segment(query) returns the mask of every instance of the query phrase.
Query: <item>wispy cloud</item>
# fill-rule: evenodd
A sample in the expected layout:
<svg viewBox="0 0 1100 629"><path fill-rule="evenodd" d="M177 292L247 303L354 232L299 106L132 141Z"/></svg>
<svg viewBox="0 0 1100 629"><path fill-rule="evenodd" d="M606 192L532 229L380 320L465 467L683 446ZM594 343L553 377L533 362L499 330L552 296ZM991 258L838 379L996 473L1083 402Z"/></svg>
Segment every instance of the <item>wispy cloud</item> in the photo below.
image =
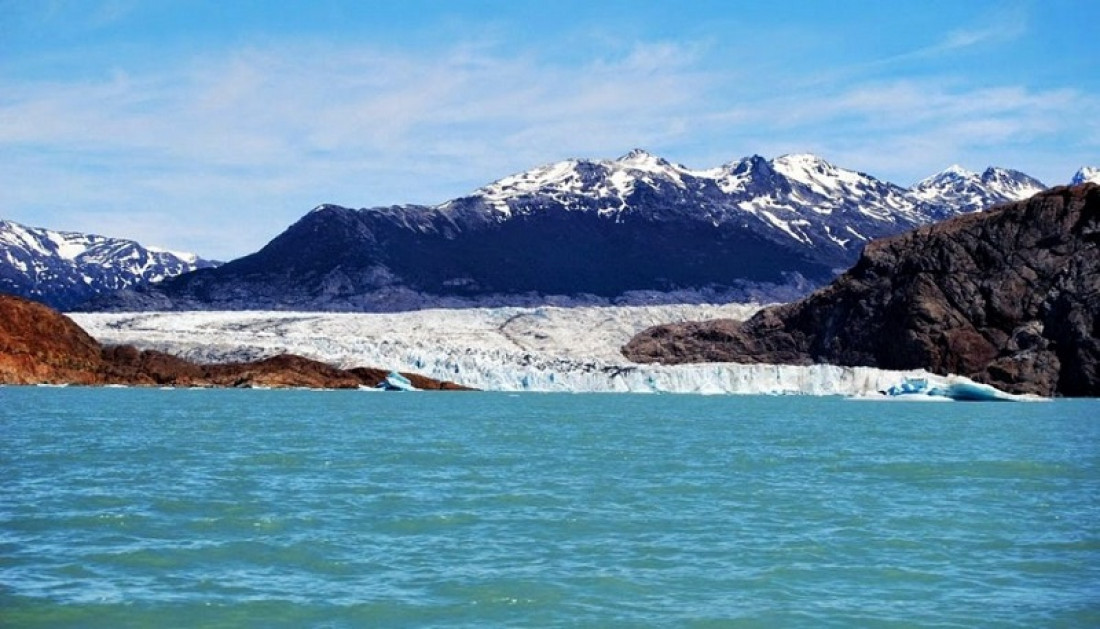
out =
<svg viewBox="0 0 1100 629"><path fill-rule="evenodd" d="M106 69L97 79L9 80L0 86L0 158L10 165L0 172L0 213L32 223L35 210L66 211L66 223L46 226L103 231L106 224L128 230L117 234L224 258L254 250L316 203L334 202L357 206L408 202L437 203L502 176L552 160L578 156L609 157L641 145L692 166L705 167L746 154L813 150L838 163L888 177L925 175L949 163L998 154L1001 165L1026 167L1008 160L1025 153L1028 138L1082 137L1076 121L1100 117L1096 97L1071 89L1039 89L1016 85L970 85L944 76L889 80L853 75L821 85L804 80L813 70L778 82L768 65L734 64L726 71L705 63L708 50L698 44L640 41L566 64L532 47L520 49L492 40L467 42L421 51L370 45L303 42L218 51L152 69ZM940 54L1006 36L1002 25L945 34L937 44L910 54Z"/></svg>
<svg viewBox="0 0 1100 629"><path fill-rule="evenodd" d="M942 61L975 49L993 48L1015 42L1027 34L1030 27L1027 14L1021 7L1008 5L986 16L981 21L969 26L926 35L927 43L908 49L836 67L804 77L807 85L824 85L855 80L908 67L919 67L923 64L935 61ZM919 41L919 34L906 41Z"/></svg>
<svg viewBox="0 0 1100 629"><path fill-rule="evenodd" d="M991 165L1021 168L1056 183L1069 176L1075 166L1066 162L1065 146L1079 146L1088 121L1100 116L1100 98L1074 89L1032 89L1020 86L977 87L935 77L931 78L857 83L826 91L780 95L720 113L714 124L730 118L736 128L760 130L746 137L759 153L770 154L807 150L820 153L842 165L856 167L904 185L958 161L979 169Z"/></svg>
<svg viewBox="0 0 1100 629"><path fill-rule="evenodd" d="M430 139L443 129L451 137L471 130L472 141L490 127L498 136L564 120L624 118L643 131L672 109L696 102L705 86L677 61L667 46L658 46L654 54L642 47L624 59L598 61L580 68L553 67L528 57L473 55L457 50L431 60L371 49L326 50L323 57L295 50L248 50L224 59L212 58L157 76L133 76L119 72L95 82L26 84L13 86L0 109L0 142L43 145L60 144L84 150L118 149L241 164L280 160L301 152L393 150Z"/></svg>
<svg viewBox="0 0 1100 629"><path fill-rule="evenodd" d="M930 45L883 61L889 62L905 59L917 59L945 54L982 45L1002 44L1014 41L1027 33L1028 25L1026 14L1018 7L1004 8L989 16L978 26L951 30L944 34L940 40Z"/></svg>
<svg viewBox="0 0 1100 629"><path fill-rule="evenodd" d="M132 74L118 69L96 80L12 83L0 98L0 150L9 155L67 155L62 159L24 161L20 171L38 181L33 191L9 175L0 175L0 203L6 206L68 202L42 190L76 189L106 172L128 172L129 186L113 190L116 206L132 208L170 198L210 206L226 198L262 199L264 191L356 204L442 201L456 192L454 182L486 181L547 159L652 143L667 135L677 112L688 113L702 100L706 86L686 61L691 55L669 44L637 45L627 54L574 67L554 65L533 56L459 45L430 56L365 46L252 48L221 56L212 55L152 74ZM230 188L251 190L251 194L226 194ZM307 205L288 211L301 214Z"/></svg>

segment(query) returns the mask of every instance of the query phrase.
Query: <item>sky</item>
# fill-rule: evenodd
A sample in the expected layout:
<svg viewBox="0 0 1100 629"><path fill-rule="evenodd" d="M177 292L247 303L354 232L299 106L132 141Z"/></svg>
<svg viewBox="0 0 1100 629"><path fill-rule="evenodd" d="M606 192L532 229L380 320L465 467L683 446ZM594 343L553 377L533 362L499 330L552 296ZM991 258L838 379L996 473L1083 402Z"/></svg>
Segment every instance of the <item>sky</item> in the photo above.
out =
<svg viewBox="0 0 1100 629"><path fill-rule="evenodd" d="M991 165L1019 169L1051 185L1066 183L1081 165L1100 166L1100 47L1095 42L1100 0L801 1L435 0L354 1L0 0L0 217L38 227L102 234L225 260L254 252L321 202L356 207L441 203L508 175L567 158L613 159L638 147L691 168L705 169L755 154L769 158L803 151L906 187L955 163L977 172Z"/></svg>

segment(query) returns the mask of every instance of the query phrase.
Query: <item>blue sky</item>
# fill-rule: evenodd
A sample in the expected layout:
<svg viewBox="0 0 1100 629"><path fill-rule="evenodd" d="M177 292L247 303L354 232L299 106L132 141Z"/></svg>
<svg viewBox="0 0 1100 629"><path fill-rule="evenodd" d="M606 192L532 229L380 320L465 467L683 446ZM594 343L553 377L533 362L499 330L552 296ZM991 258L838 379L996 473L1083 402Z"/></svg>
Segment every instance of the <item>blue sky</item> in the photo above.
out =
<svg viewBox="0 0 1100 629"><path fill-rule="evenodd" d="M957 163L976 171L993 164L1022 170L1052 185L1066 182L1081 165L1100 165L1100 49L1095 40L1098 0L709 2L509 1L292 2L135 0L0 0L0 217L37 226L100 233L229 260L257 249L314 206L328 202L356 207L445 201L512 173L568 157L614 158L638 146L695 169L715 166L747 155L813 152L836 164L905 185Z"/></svg>

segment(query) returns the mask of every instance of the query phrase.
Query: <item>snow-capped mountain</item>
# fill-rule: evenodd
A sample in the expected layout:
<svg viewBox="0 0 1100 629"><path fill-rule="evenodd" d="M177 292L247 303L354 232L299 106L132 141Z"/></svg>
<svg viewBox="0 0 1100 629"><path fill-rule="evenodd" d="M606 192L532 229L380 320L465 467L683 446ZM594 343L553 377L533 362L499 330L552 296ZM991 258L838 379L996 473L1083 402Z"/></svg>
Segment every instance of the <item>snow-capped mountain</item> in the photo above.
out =
<svg viewBox="0 0 1100 629"><path fill-rule="evenodd" d="M202 259L193 254L172 252L141 245L133 241L74 232L64 232L25 226L8 220L0 220L0 291L37 300L62 310L70 308L96 295L117 290L155 282L197 269L215 266L219 263Z"/></svg>
<svg viewBox="0 0 1100 629"><path fill-rule="evenodd" d="M1043 183L1019 171L991 167L979 174L955 165L939 173L923 180L914 185L909 191L916 198L932 204L947 206L957 212L972 212L1003 203L1021 200L1047 189Z"/></svg>
<svg viewBox="0 0 1100 629"><path fill-rule="evenodd" d="M853 262L866 242L977 207L977 196L997 200L1023 198L1043 184L1013 171L990 169L970 183L976 192L964 198L951 185L911 191L804 153L769 160L756 155L706 170L692 170L639 149L613 160L570 159L515 174L437 206L400 206L356 210L328 204L317 207L258 252L215 269L168 280L156 287L114 296L89 306L100 309L277 309L386 311L436 306L525 305L548 303L638 303L748 299L788 299L822 283Z"/></svg>
<svg viewBox="0 0 1100 629"><path fill-rule="evenodd" d="M1070 185L1076 185L1090 182L1100 184L1100 168L1087 166L1079 169L1072 179Z"/></svg>
<svg viewBox="0 0 1100 629"><path fill-rule="evenodd" d="M896 232L899 225L918 225L953 215L1026 198L1047 188L1041 182L1018 171L991 167L979 175L956 166L906 189L859 172L841 168L811 154L789 154L770 160L755 155L708 170L692 170L637 149L616 160L567 160L514 175L481 188L471 196L485 200L500 220L516 213L540 212L540 202L552 200L570 210L592 210L605 217L638 210L632 198L638 189L658 191L673 202L650 206L649 212L708 219L716 223L745 218L746 214L806 246L843 249L839 256L845 260L868 239ZM459 202L453 201L439 207L447 208Z"/></svg>
<svg viewBox="0 0 1100 629"><path fill-rule="evenodd" d="M806 241L806 236L795 232L802 223L795 222L795 229L783 218L802 213L811 205L817 217L852 211L877 220L926 220L927 212L905 196L905 190L863 174L839 168L813 155L787 155L770 161L756 155L709 170L694 171L652 155L639 148L616 160L567 160L508 177L476 191L471 197L483 199L502 216L509 216L515 211L525 212L538 211L539 206L530 202L533 198L551 199L572 210L595 209L599 215L612 215L638 209L631 202L636 194L654 191L670 197L668 207L658 205L649 210L680 210L679 215L699 215L701 210L706 217L719 222L747 213L758 217L797 240Z"/></svg>

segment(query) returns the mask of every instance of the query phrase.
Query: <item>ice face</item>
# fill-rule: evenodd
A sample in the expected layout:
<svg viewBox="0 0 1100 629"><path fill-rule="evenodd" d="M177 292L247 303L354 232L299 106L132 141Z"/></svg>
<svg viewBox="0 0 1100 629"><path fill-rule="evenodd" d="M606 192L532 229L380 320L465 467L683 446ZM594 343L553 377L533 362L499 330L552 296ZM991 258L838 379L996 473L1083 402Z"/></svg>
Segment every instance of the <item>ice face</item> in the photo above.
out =
<svg viewBox="0 0 1100 629"><path fill-rule="evenodd" d="M263 312L79 313L70 316L102 343L127 344L166 351L199 361L251 360L287 351L343 367L368 366L412 372L481 389L499 391L693 393L700 394L770 394L867 395L887 388L906 376L928 376L922 372L893 372L863 367L751 365L721 363L669 366L630 363L618 349L640 330L661 323L719 318L746 319L761 306L750 304L586 308L505 308L425 311L380 314Z"/></svg>

